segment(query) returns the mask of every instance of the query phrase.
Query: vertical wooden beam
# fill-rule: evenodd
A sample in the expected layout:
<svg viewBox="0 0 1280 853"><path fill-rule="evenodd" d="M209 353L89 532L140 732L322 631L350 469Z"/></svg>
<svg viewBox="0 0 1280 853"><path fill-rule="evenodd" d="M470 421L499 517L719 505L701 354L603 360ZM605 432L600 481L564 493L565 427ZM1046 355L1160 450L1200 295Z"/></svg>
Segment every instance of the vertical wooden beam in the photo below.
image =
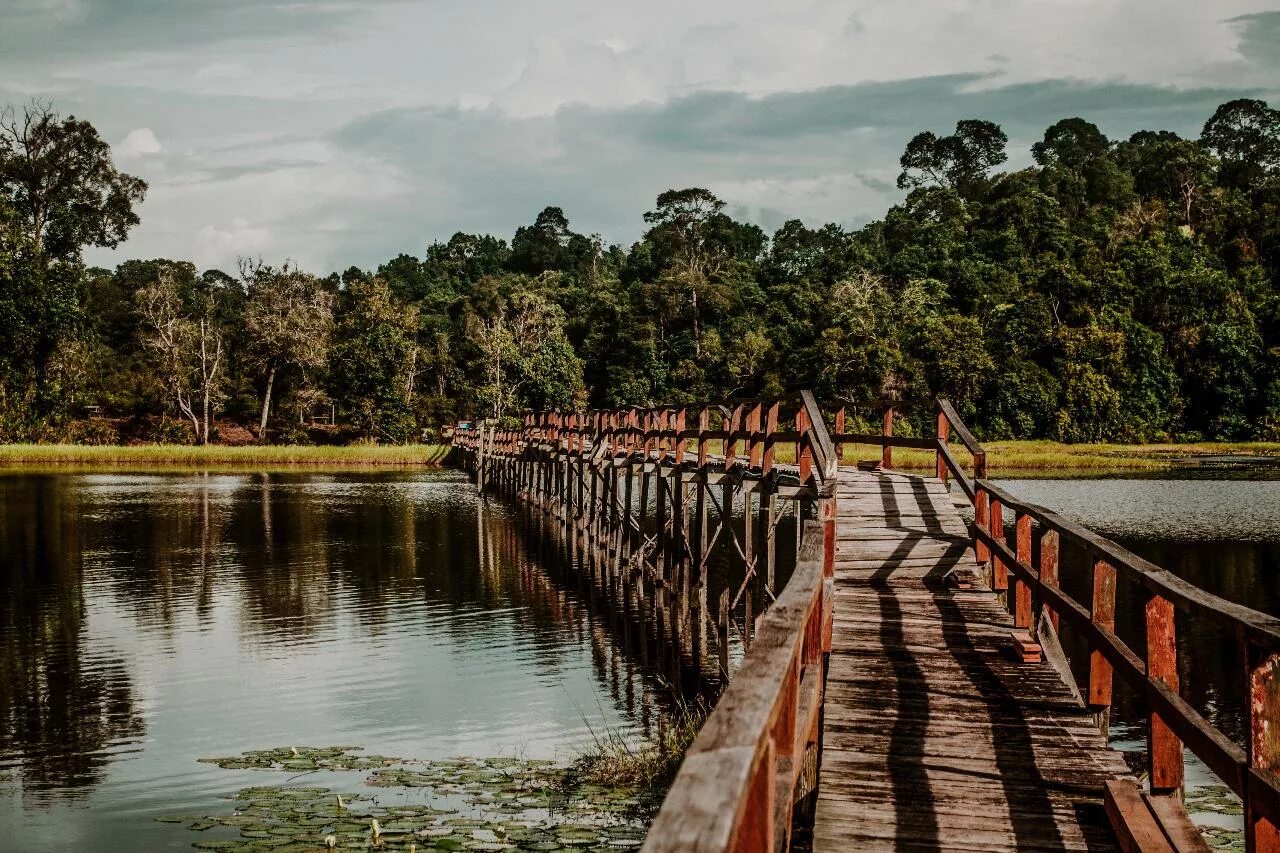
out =
<svg viewBox="0 0 1280 853"><path fill-rule="evenodd" d="M795 418L795 427L799 437L796 445L799 470L799 479L802 484L806 484L812 479L813 451L807 433L810 427L807 411L802 406L797 412Z"/></svg>
<svg viewBox="0 0 1280 853"><path fill-rule="evenodd" d="M1003 509L1001 501L992 495L989 501L989 534L1001 544L1006 542L1003 518ZM992 569L992 589L999 593L1007 592L1008 587L1007 568L1001 556L993 551L991 555Z"/></svg>
<svg viewBox="0 0 1280 853"><path fill-rule="evenodd" d="M1146 628L1146 665L1148 678L1165 683L1176 693L1178 692L1177 654L1175 612L1172 602L1158 595L1148 595L1145 606ZM1155 794L1167 794L1179 791L1183 783L1183 750L1181 741L1158 713L1149 712L1148 763L1151 792Z"/></svg>
<svg viewBox="0 0 1280 853"><path fill-rule="evenodd" d="M773 435L777 432L779 413L779 403L771 403L765 413L765 423L764 430L765 436L762 457L762 471L765 476L769 475L774 467L775 451L773 440Z"/></svg>
<svg viewBox="0 0 1280 853"><path fill-rule="evenodd" d="M1042 534L1040 540L1040 562L1039 569L1041 582L1045 587L1059 588L1059 533L1055 530L1045 529ZM1044 605L1051 623L1056 631L1059 626L1059 614L1051 607Z"/></svg>
<svg viewBox="0 0 1280 853"><path fill-rule="evenodd" d="M949 441L951 424L946 414L940 411L937 416L937 437L940 447L936 455L936 476L945 485L948 481L949 471L941 449L946 446Z"/></svg>
<svg viewBox="0 0 1280 853"><path fill-rule="evenodd" d="M729 673L729 665L728 646L729 642L730 596L727 584L721 591L717 616L718 629L717 640L717 651L721 677L723 679L727 678Z"/></svg>
<svg viewBox="0 0 1280 853"><path fill-rule="evenodd" d="M990 532L989 515L989 492L977 485L974 500L974 526L986 532ZM990 550L987 544L975 536L974 552L976 560L981 564L986 564L990 559Z"/></svg>
<svg viewBox="0 0 1280 853"><path fill-rule="evenodd" d="M1274 774L1280 770L1280 666L1280 655L1256 648L1246 640L1245 644L1246 683L1249 697L1248 710L1249 733L1246 745L1250 769L1266 774ZM1256 804L1255 787L1247 776L1244 801L1246 849L1251 853L1277 853L1280 849L1280 828L1262 815Z"/></svg>
<svg viewBox="0 0 1280 853"><path fill-rule="evenodd" d="M833 439L835 454L838 464L843 464L844 453L843 455L844 446L841 440L841 436L846 432L846 408L842 406L836 410L835 414Z"/></svg>
<svg viewBox="0 0 1280 853"><path fill-rule="evenodd" d="M1025 513L1018 513L1015 522L1016 556L1019 563L1029 567L1032 562L1032 517ZM1015 579L1015 625L1019 628L1030 628L1032 621L1032 587L1018 575Z"/></svg>
<svg viewBox="0 0 1280 853"><path fill-rule="evenodd" d="M886 438L890 438L893 436L895 408L891 405L886 407L883 416L883 422L882 435ZM892 446L886 442L882 446L882 450L881 467L886 470L892 468Z"/></svg>
<svg viewBox="0 0 1280 853"><path fill-rule="evenodd" d="M753 434L761 432L762 422L762 405L757 403L752 405L748 410L746 418L746 429ZM751 468L757 468L761 465L763 450L763 442L754 435L748 442L748 463Z"/></svg>
<svg viewBox="0 0 1280 853"><path fill-rule="evenodd" d="M1093 566L1091 618L1094 624L1109 631L1114 631L1116 588L1116 569L1104 560L1095 559ZM1100 729L1105 733L1109 725L1109 711L1112 700L1112 688L1113 672L1111 664L1100 650L1091 648L1090 659L1088 704L1095 714Z"/></svg>

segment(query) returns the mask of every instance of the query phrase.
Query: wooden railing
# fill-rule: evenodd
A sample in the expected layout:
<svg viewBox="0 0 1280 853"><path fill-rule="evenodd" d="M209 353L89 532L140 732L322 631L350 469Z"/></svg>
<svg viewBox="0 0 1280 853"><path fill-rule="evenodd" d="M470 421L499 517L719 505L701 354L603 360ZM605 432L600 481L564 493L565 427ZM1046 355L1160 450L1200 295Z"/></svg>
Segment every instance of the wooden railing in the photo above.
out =
<svg viewBox="0 0 1280 853"><path fill-rule="evenodd" d="M1280 851L1280 676L1280 620L1208 593L1100 535L1045 508L1020 500L986 478L986 455L950 405L941 400L938 437L939 475L945 465L972 501L974 549L978 561L987 564L991 588L1003 595L1017 628L1027 629L1053 659L1066 660L1057 636L1062 624L1084 638L1089 655L1087 685L1081 685L1083 698L1105 731L1112 703L1113 676L1118 674L1147 704L1147 765L1151 796L1178 798L1184 781L1183 748L1189 749L1244 802L1247 850ZM1179 611L1187 618L1210 620L1236 639L1240 653L1240 677L1246 686L1247 743L1240 747L1181 696L1176 629ZM1144 607L1144 648L1135 650L1115 634L1117 586L1130 583ZM1081 550L1091 571L1091 601L1086 605L1062 590L1059 572L1060 549L1066 542ZM961 469L946 444L953 431L975 458L972 476ZM1011 546L1006 527L1013 527ZM1062 676L1074 683L1069 669Z"/></svg>
<svg viewBox="0 0 1280 853"><path fill-rule="evenodd" d="M825 655L829 652L833 565L824 558L824 536L820 522L809 522L800 561L785 589L765 615L756 641L691 747L646 839L644 851L757 851L785 849L790 835L797 784L801 770L818 740L824 685Z"/></svg>

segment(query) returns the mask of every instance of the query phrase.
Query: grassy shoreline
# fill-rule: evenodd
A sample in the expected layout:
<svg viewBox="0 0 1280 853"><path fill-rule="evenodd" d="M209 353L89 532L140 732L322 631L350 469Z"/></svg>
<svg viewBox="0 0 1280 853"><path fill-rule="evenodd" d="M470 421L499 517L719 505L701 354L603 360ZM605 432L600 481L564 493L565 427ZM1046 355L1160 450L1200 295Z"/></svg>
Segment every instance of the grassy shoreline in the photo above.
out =
<svg viewBox="0 0 1280 853"><path fill-rule="evenodd" d="M10 444L0 446L0 468L188 468L223 468L268 467L301 468L440 467L450 449L444 445L363 445L341 446L265 445L228 446L148 445L115 446L111 445Z"/></svg>
<svg viewBox="0 0 1280 853"><path fill-rule="evenodd" d="M1212 442L1127 445L1123 444L1067 444L1049 441L1032 440L984 442L990 475L998 476L1003 472L1046 471L1070 471L1091 473L1165 471L1201 466L1208 460L1234 460L1244 464L1253 459L1273 459L1280 464L1280 442ZM895 448L893 452L894 468L933 469L935 454L929 451ZM878 458L878 448L852 447L845 450L845 460ZM963 446L953 440L950 450L967 472L972 470L972 458Z"/></svg>
<svg viewBox="0 0 1280 853"><path fill-rule="evenodd" d="M277 469L436 467L442 466L450 448L444 445L369 445L335 446L269 445L223 446L154 445L102 446L55 444L0 444L0 469L45 468L162 469L166 468ZM1065 444L1047 441L998 441L985 444L990 473L1050 471L1103 474L1166 471L1201 465L1208 459L1227 460L1273 459L1280 465L1280 443L1268 442L1157 444L1135 445L1111 444ZM909 470L931 470L935 464L932 451L895 448L893 452L894 467ZM852 445L845 447L844 464L879 458L878 446ZM972 459L962 445L953 441L950 448L964 469L971 470ZM794 454L791 447L778 448L778 461L792 461Z"/></svg>

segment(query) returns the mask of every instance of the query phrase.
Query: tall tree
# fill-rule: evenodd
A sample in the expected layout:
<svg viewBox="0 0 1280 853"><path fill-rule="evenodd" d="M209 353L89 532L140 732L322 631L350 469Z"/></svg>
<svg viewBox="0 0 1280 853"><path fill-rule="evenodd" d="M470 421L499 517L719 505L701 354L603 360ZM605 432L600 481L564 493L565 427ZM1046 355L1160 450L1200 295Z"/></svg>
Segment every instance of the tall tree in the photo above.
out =
<svg viewBox="0 0 1280 853"><path fill-rule="evenodd" d="M285 369L297 369L305 387L308 373L326 364L334 322L334 295L320 280L285 263L279 270L262 264L242 266L242 278L247 297L244 320L256 361L264 373L264 386L259 424L259 438L265 438L273 391L278 373Z"/></svg>
<svg viewBox="0 0 1280 853"><path fill-rule="evenodd" d="M185 277L181 270L170 267L160 269L155 280L138 291L136 297L139 312L146 325L145 343L156 355L164 382L172 395L174 405L192 424L196 442L203 445L211 441L213 411L223 391L225 360L223 331L217 321L216 294L194 282L194 271L187 265Z"/></svg>
<svg viewBox="0 0 1280 853"><path fill-rule="evenodd" d="M900 160L902 171L897 182L899 188L904 189L933 184L953 188L965 198L976 198L986 183L991 169L1007 161L1006 147L1009 138L998 125L986 120L966 119L958 122L952 135L941 137L926 131L915 136L908 144Z"/></svg>
<svg viewBox="0 0 1280 853"><path fill-rule="evenodd" d="M49 104L35 101L19 110L8 107L0 118L0 193L7 197L35 250L36 257L44 266L53 261L77 259L83 246L116 247L140 221L133 208L143 200L147 186L143 180L116 170L108 146L90 123L71 116L62 119Z"/></svg>

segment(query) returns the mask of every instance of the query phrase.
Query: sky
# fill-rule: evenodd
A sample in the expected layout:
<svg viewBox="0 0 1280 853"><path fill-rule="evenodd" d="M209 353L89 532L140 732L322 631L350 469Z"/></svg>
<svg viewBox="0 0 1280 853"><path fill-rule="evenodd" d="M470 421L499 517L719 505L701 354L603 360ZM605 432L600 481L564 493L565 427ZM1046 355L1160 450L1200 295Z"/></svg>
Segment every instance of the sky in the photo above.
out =
<svg viewBox="0 0 1280 853"><path fill-rule="evenodd" d="M1084 116L1115 138L1143 129L1170 129L1193 137L1220 102L1254 96L1280 105L1280 1L1214 0L650 0L644 3L573 0L0 0L0 105L47 98L61 112L90 120L112 146L119 167L150 182L139 226L118 250L91 250L88 261L109 266L125 259L164 257L234 271L238 257L293 262L318 273L376 264L462 231L509 235L548 205L562 206L575 230L627 245L643 232L642 215L665 189L701 185L721 196L734 216L774 229L789 219L856 226L877 218L903 195L895 186L901 149L921 129L945 133L961 118L993 119L1009 133L1011 166L1029 163L1029 146L1060 117Z"/></svg>

